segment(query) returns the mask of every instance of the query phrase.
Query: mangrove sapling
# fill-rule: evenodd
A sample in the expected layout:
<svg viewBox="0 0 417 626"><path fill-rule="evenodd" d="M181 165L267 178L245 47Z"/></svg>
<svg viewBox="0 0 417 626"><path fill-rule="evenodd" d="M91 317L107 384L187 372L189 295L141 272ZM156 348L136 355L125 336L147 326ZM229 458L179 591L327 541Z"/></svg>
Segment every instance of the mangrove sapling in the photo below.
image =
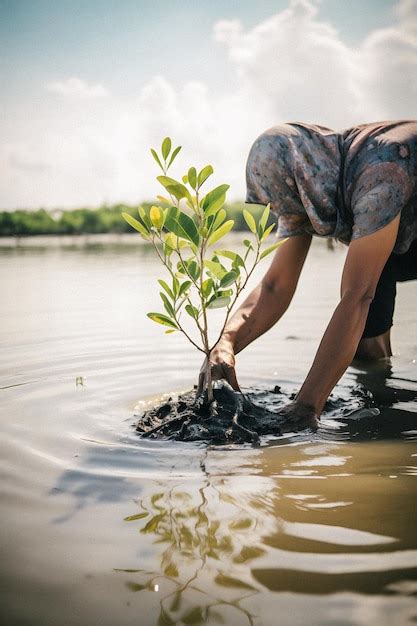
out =
<svg viewBox="0 0 417 626"><path fill-rule="evenodd" d="M159 155L152 147L150 152L163 174L156 177L170 197L157 196L162 206L154 205L146 209L139 205L137 220L128 213L122 213L123 217L144 239L152 244L161 262L168 272L169 280L159 279L161 300L164 308L164 312L150 312L146 315L155 322L167 327L166 334L181 332L195 348L206 355L206 368L207 402L210 406L214 400L209 358L209 354L219 341L229 318L232 308L259 262L284 242L279 241L265 247L264 243L276 224L267 225L271 204L267 205L258 220L245 208L243 214L251 236L243 240L244 253L240 254L231 250L217 247L221 239L233 229L234 221L228 218L224 207L229 184L222 184L202 194L202 187L213 173L213 166L207 165L199 171L192 165L182 177L182 182L168 176L167 172L181 149L181 145L171 151L172 145L170 137L164 137ZM208 312L216 308L223 308L225 313L220 332L214 341L210 338ZM184 323L184 316L190 317L194 324L195 332L191 334Z"/></svg>

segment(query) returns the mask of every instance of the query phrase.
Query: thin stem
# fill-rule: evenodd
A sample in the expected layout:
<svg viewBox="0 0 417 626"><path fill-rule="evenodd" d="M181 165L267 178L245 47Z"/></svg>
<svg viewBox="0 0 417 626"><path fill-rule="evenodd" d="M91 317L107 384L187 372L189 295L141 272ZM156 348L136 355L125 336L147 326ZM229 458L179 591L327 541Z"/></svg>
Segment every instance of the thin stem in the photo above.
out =
<svg viewBox="0 0 417 626"><path fill-rule="evenodd" d="M179 252L179 249L176 248L175 251L180 257L182 263L186 270L187 274L191 279L198 290L198 287L196 281L194 281L193 277L189 274L182 258ZM157 252L159 257L165 266L169 271L174 278L174 274L172 270L160 254L158 249L154 243ZM198 328L200 332L203 343L204 343L203 330L200 325L197 319L193 318L195 321ZM192 307L193 305L189 297L186 296L185 298ZM164 242L157 232L156 235L163 245Z"/></svg>
<svg viewBox="0 0 417 626"><path fill-rule="evenodd" d="M175 313L174 318L179 328L179 329L187 338L197 349L205 354L206 354L206 350L200 347L189 335L184 329L180 323L178 318L176 314ZM152 242L159 257L161 261L165 266L171 274L173 277L174 275L171 268L168 265L165 260L160 253L158 248L153 237Z"/></svg>
<svg viewBox="0 0 417 626"><path fill-rule="evenodd" d="M203 282L204 257L206 250L206 244L208 240L209 234L208 232L205 238L202 235L202 240L200 248L200 284L199 293L203 318L204 329L203 332L203 338L207 361L206 370L207 391L208 395L208 402L212 403L214 399L212 380L210 360L209 358L210 352L208 330L208 325L206 304L202 286ZM199 225L200 227L204 225L204 214L201 213L198 201L198 188L197 186L196 194L197 208L197 212L199 219Z"/></svg>
<svg viewBox="0 0 417 626"><path fill-rule="evenodd" d="M246 276L242 285L238 288L236 290L235 296L231 303L227 308L227 313L221 330L219 334L218 338L215 343L210 347L210 353L219 342L222 336L227 323L229 319L230 313L238 297L245 287L258 262L258 260L261 243L259 240L257 243L257 248L254 262L252 267L248 273L245 266Z"/></svg>

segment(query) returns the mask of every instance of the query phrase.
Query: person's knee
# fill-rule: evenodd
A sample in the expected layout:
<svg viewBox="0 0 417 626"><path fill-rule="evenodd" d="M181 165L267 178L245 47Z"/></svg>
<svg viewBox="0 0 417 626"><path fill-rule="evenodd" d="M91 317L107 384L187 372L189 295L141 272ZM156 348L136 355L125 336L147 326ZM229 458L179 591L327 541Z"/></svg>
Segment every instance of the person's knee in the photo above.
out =
<svg viewBox="0 0 417 626"><path fill-rule="evenodd" d="M375 337L366 337L361 339L358 345L354 358L359 360L372 361L392 356L390 337L390 328L384 333Z"/></svg>

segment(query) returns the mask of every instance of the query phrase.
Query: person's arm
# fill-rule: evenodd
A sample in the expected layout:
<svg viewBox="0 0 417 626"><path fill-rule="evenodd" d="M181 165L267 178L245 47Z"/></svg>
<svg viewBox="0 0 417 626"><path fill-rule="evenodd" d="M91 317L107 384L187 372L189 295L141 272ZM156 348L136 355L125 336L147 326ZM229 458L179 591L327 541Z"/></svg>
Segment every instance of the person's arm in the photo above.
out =
<svg viewBox="0 0 417 626"><path fill-rule="evenodd" d="M212 365L212 380L225 378L235 390L240 390L236 377L234 356L254 340L273 326L282 316L288 307L294 294L303 265L311 243L311 235L305 234L291 237L281 246L276 251L270 267L261 281L249 295L229 320L219 341L210 353L210 361ZM198 389L197 393L201 393L205 385L205 361L200 372Z"/></svg>
<svg viewBox="0 0 417 626"><path fill-rule="evenodd" d="M287 309L294 295L300 274L311 243L311 235L298 235L290 238L281 246L277 250L268 270L260 282L237 310L228 322L222 336L222 341L231 345L236 355L254 340L268 330L280 319Z"/></svg>
<svg viewBox="0 0 417 626"><path fill-rule="evenodd" d="M399 215L387 225L374 233L355 240L350 243L344 267L341 284L341 298L322 339L311 368L294 402L289 405L288 414L296 419L298 409L303 415L306 411L318 417L322 411L328 396L351 362L355 354L365 326L370 304L374 296L377 284L385 264L394 247L397 235L400 217Z"/></svg>

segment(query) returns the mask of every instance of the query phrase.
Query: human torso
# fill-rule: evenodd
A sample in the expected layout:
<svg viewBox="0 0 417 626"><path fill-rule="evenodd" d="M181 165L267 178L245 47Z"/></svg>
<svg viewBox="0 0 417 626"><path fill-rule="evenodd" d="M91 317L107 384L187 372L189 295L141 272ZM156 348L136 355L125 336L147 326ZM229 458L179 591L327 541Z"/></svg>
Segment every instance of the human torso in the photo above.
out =
<svg viewBox="0 0 417 626"><path fill-rule="evenodd" d="M400 226L394 251L400 253L406 251L413 240L417 238L417 120L400 120L369 123L347 128L339 132L342 140L342 178L343 200L352 220L356 219L356 237L365 235L375 227L374 220L380 225L388 222L401 210ZM365 211L366 215L360 216Z"/></svg>
<svg viewBox="0 0 417 626"><path fill-rule="evenodd" d="M284 237L304 232L323 237L334 237L347 244L354 238L370 234L390 221L401 211L400 227L394 251L403 253L417 236L417 121L400 120L363 124L336 131L323 126L298 122L290 122L270 127L255 140L247 159L247 202L271 203L271 209L279 216L278 229Z"/></svg>

